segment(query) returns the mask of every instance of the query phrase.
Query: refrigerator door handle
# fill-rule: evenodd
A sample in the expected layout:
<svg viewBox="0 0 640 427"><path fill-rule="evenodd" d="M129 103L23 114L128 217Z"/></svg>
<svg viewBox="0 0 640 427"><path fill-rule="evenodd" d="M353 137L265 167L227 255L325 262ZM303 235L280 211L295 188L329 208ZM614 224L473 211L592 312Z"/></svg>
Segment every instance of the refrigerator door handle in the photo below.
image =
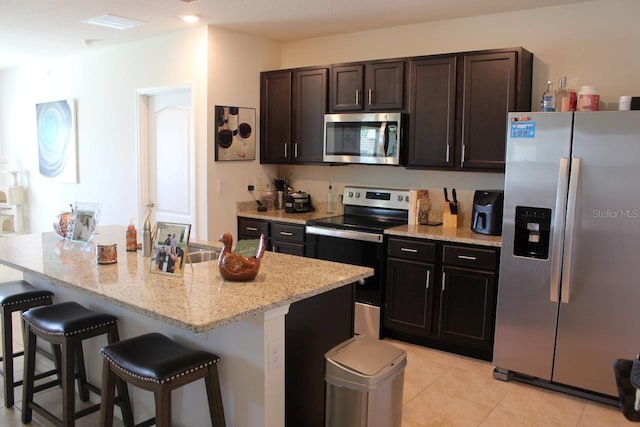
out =
<svg viewBox="0 0 640 427"><path fill-rule="evenodd" d="M580 174L581 159L577 157L573 157L571 164L570 183L568 202L566 225L565 244L563 256L562 286L561 293L561 302L566 304L570 302L571 272L571 266L573 242L578 189Z"/></svg>
<svg viewBox="0 0 640 427"><path fill-rule="evenodd" d="M565 227L564 220L564 214L566 211L566 206L568 194L569 176L569 157L561 157L560 164L555 205L555 210L553 230L553 246L552 251L553 257L552 262L550 286L550 302L559 302L560 281L561 279L562 251L562 244Z"/></svg>

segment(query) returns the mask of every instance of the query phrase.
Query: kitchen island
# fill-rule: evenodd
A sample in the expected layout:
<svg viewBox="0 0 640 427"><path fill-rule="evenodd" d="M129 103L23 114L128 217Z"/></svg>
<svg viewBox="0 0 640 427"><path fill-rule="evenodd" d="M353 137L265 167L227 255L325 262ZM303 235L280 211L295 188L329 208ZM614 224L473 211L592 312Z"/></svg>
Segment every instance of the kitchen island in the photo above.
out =
<svg viewBox="0 0 640 427"><path fill-rule="evenodd" d="M90 308L111 313L119 317L120 336L125 338L151 331L161 332L184 344L214 352L222 358L219 368L225 414L228 426L283 426L285 417L285 371L283 362L285 343L285 318L291 305L330 293L371 275L372 269L268 252L263 256L259 275L251 282L227 282L220 277L216 262L204 262L186 266L183 277L149 273L150 258L143 258L139 252L125 252L125 228L120 226L99 227L96 243L118 243L118 260L116 264L98 265L95 260L95 243L86 245L63 240L54 232L4 237L0 246L0 263L22 271L26 280L55 293L54 302L74 300ZM173 398L174 426L209 425L204 385L197 382L176 391ZM107 340L99 337L86 343L87 367L90 381L100 383L101 362L98 350ZM150 394L132 388L136 422L152 414L154 406Z"/></svg>

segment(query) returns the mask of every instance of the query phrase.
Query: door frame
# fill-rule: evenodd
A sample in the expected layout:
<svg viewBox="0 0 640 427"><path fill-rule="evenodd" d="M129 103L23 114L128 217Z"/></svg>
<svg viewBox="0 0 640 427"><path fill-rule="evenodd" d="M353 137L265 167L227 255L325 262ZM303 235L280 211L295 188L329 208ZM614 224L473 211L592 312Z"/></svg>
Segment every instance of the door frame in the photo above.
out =
<svg viewBox="0 0 640 427"><path fill-rule="evenodd" d="M146 201L143 196L149 193L148 177L149 171L149 163L148 158L149 152L148 129L148 101L150 97L180 91L188 91L190 96L191 120L190 124L189 155L189 167L192 172L190 178L190 184L192 192L190 199L190 209L194 216L193 222L191 225L191 235L195 237L196 229L197 204L196 199L197 195L196 180L197 173L195 169L196 165L195 156L195 109L193 89L193 85L188 84L184 85L177 85L137 89L136 92L136 137L138 173L137 193L138 205L138 215L140 227L142 227L146 214Z"/></svg>

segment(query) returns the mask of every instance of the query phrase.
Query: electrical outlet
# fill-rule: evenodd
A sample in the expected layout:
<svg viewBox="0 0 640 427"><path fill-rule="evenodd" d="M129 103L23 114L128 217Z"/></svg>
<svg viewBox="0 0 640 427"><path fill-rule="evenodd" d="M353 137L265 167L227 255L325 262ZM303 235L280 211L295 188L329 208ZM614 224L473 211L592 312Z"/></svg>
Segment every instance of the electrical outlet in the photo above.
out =
<svg viewBox="0 0 640 427"><path fill-rule="evenodd" d="M283 367L284 352L282 340L277 339L268 343L268 370L272 370L279 369Z"/></svg>
<svg viewBox="0 0 640 427"><path fill-rule="evenodd" d="M249 192L254 191L255 188L254 185L248 185L247 189Z"/></svg>

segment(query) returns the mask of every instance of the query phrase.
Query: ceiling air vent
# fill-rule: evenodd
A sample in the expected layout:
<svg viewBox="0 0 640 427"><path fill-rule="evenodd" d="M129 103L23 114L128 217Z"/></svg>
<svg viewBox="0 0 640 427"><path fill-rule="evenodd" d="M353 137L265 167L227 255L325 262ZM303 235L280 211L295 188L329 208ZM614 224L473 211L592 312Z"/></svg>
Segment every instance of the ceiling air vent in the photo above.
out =
<svg viewBox="0 0 640 427"><path fill-rule="evenodd" d="M108 14L97 17L82 21L84 23L102 26L122 30L129 29L135 27L145 24L145 22L139 21L134 19L121 17L113 15Z"/></svg>

